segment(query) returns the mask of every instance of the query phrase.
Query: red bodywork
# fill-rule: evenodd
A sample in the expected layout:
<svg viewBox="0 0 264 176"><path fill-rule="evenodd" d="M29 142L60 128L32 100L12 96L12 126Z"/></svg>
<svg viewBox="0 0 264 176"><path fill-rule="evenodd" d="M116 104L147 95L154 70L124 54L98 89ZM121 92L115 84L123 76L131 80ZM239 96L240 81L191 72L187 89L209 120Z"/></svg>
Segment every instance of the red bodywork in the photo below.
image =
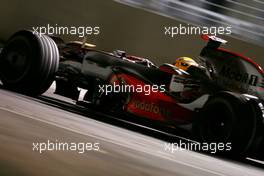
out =
<svg viewBox="0 0 264 176"><path fill-rule="evenodd" d="M264 71L262 67L250 58L246 57L241 54L233 52L223 48L218 48L219 51L226 52L231 54L235 56L237 56L247 62L253 65L260 74L264 75Z"/></svg>
<svg viewBox="0 0 264 176"><path fill-rule="evenodd" d="M168 123L186 124L191 122L194 116L194 112L179 105L175 98L165 92L157 91L150 91L150 95L146 95L144 91L140 92L134 91L136 92L130 92L128 98L127 102L125 105L124 110L137 116L148 118L148 119L160 121ZM113 76L110 80L111 83L115 82L119 82L120 79L124 80L127 85L132 85L136 86L141 85L142 87L147 84L143 81L134 76L129 74L121 73Z"/></svg>

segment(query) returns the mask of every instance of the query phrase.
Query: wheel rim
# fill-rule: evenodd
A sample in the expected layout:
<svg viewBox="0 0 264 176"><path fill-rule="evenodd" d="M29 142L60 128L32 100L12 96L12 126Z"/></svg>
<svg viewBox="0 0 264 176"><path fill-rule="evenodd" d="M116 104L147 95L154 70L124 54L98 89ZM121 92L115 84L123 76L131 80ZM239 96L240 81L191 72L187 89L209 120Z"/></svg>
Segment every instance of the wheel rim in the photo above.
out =
<svg viewBox="0 0 264 176"><path fill-rule="evenodd" d="M16 82L24 77L30 67L30 56L31 50L30 52L30 47L25 40L21 39L16 39L11 43L2 51L1 58L1 79L6 82L11 83Z"/></svg>
<svg viewBox="0 0 264 176"><path fill-rule="evenodd" d="M207 122L203 128L202 130L201 128L203 139L204 141L215 142L228 142L230 136L232 132L232 118L233 120L232 112L226 106L222 104L214 105L215 106L208 108L208 109L204 114L207 121Z"/></svg>

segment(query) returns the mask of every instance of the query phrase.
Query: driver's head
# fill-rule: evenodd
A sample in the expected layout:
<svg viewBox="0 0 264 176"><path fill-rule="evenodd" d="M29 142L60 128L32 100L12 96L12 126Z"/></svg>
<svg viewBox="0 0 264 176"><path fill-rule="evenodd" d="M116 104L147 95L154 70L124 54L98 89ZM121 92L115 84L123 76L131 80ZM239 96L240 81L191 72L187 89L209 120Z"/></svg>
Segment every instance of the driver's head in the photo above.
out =
<svg viewBox="0 0 264 176"><path fill-rule="evenodd" d="M187 70L190 66L194 66L198 67L199 66L198 63L191 58L187 57L180 57L176 59L175 64L176 67L185 71L187 71Z"/></svg>

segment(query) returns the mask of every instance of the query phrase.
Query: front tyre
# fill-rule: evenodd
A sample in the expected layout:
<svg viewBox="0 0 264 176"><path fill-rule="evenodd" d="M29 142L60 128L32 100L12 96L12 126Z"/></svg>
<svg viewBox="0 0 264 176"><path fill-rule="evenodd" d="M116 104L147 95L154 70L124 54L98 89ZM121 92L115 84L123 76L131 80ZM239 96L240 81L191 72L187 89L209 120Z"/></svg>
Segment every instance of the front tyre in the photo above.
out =
<svg viewBox="0 0 264 176"><path fill-rule="evenodd" d="M45 35L41 35L41 36L30 31L23 30L16 33L10 38L0 54L0 78L3 84L7 89L29 95L34 96L39 95L43 93L49 88L52 83L59 64L59 52L57 47L54 41L49 37Z"/></svg>

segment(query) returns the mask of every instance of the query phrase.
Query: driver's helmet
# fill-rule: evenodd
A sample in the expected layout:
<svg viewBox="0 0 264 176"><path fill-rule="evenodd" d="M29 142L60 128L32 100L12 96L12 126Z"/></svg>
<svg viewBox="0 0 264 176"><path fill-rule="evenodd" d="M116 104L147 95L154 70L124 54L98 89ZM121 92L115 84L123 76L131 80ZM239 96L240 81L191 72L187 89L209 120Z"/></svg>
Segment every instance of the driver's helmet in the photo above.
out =
<svg viewBox="0 0 264 176"><path fill-rule="evenodd" d="M180 57L175 60L175 65L176 67L185 71L187 71L190 66L194 66L198 67L199 66L198 63L191 58L189 57Z"/></svg>

